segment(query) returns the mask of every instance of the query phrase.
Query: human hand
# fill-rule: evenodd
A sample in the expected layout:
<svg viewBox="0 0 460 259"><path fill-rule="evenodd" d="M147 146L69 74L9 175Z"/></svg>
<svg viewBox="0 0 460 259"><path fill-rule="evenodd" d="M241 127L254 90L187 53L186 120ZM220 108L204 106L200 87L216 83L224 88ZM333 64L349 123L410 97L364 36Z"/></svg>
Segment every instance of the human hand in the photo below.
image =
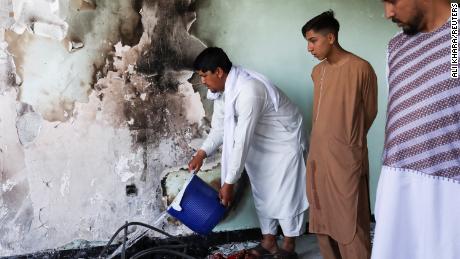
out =
<svg viewBox="0 0 460 259"><path fill-rule="evenodd" d="M188 164L188 168L190 172L198 172L200 169L203 163L203 161L206 157L207 156L205 151L200 149L196 153Z"/></svg>
<svg viewBox="0 0 460 259"><path fill-rule="evenodd" d="M231 203L233 200L233 190L234 184L231 184L225 183L221 188L219 192L219 197L221 200L222 205L226 206L224 207L229 207Z"/></svg>

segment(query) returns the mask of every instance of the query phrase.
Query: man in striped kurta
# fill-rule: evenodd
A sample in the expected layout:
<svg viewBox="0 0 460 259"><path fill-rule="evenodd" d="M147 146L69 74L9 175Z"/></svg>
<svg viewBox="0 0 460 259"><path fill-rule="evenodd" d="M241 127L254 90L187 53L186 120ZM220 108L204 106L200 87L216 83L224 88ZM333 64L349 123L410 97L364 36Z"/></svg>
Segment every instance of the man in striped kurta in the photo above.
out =
<svg viewBox="0 0 460 259"><path fill-rule="evenodd" d="M389 90L382 173L379 180L375 212L376 226L372 259L429 259L436 258L449 259L460 258L460 79L451 78L450 54L451 50L451 25L458 22L450 19L450 2L445 0L419 1L399 0L385 2L385 15L403 28L403 32L396 35L390 42L388 48L388 76Z"/></svg>

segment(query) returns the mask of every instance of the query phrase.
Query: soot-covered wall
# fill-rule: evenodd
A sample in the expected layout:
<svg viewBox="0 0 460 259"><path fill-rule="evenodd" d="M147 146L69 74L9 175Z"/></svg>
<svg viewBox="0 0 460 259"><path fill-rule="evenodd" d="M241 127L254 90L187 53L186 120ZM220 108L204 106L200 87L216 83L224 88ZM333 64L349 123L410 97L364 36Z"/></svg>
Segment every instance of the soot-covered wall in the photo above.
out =
<svg viewBox="0 0 460 259"><path fill-rule="evenodd" d="M195 19L194 0L1 0L0 64L0 256L26 253L48 248L56 248L76 240L103 241L108 239L115 230L127 220L151 223L164 209L164 203L161 182L164 171L185 165L193 152L192 145L204 137L209 127L209 107L193 82L191 64L194 58L205 46L188 32ZM188 232L185 228L174 225L163 226L172 234ZM131 229L133 236L139 235L139 230Z"/></svg>

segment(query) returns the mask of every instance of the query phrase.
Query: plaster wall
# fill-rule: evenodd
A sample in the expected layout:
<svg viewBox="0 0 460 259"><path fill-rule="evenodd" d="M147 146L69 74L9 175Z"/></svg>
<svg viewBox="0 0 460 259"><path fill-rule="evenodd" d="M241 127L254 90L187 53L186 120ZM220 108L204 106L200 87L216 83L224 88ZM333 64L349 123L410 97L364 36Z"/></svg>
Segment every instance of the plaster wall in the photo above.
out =
<svg viewBox="0 0 460 259"><path fill-rule="evenodd" d="M76 0L1 0L0 79L0 256L27 253L49 248L57 248L78 240L105 241L126 221L138 221L150 223L165 209L161 187L161 176L164 169L184 166L193 153L191 143L199 143L206 133L209 124L203 104L198 88L189 82L193 72L190 67L194 57L204 48L204 44L187 32L195 19L194 0L157 0L151 1L117 0L106 1ZM191 234L188 229L166 224L163 228L172 234ZM132 227L129 236L136 237L146 234Z"/></svg>

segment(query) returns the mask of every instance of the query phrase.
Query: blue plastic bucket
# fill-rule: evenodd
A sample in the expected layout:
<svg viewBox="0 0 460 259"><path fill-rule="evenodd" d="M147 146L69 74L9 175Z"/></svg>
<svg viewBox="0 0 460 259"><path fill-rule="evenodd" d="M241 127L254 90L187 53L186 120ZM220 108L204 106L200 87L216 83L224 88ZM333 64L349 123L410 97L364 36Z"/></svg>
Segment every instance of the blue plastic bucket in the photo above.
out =
<svg viewBox="0 0 460 259"><path fill-rule="evenodd" d="M167 212L172 216L176 218L189 228L195 232L204 235L208 235L223 217L226 210L224 206L220 202L217 191L216 191L210 186L196 175L192 175L192 177L186 185L176 197L172 204L168 207Z"/></svg>

